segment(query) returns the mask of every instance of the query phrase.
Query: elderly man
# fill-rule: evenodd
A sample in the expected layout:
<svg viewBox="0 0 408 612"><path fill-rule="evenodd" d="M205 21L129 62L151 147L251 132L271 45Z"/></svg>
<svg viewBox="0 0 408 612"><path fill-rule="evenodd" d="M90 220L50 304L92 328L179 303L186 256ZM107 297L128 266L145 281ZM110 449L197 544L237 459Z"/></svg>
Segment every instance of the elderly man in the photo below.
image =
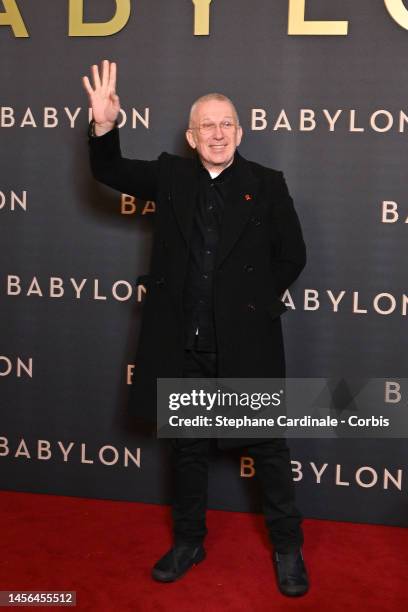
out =
<svg viewBox="0 0 408 612"><path fill-rule="evenodd" d="M122 158L116 121L120 108L116 87L116 65L105 60L100 71L96 65L92 67L93 85L86 76L82 79L94 113L89 133L91 168L96 179L117 190L156 202L155 226L150 272L146 280L147 289L137 350L134 395L137 409L155 412L157 378L203 377L256 378L284 377L285 365L280 315L287 309L279 297L299 275L305 264L305 247L299 222L282 173L246 160L236 151L243 135L235 107L225 95L209 94L201 97L192 105L186 137L189 144L198 154L194 160L162 153L155 162ZM222 440L220 446L246 446L254 461L264 498L265 520L274 549L274 563L281 592L290 596L304 595L309 587L301 549L303 539L300 514L295 506L289 451L284 439ZM153 579L164 582L173 582L205 558L205 550L208 461L210 441L206 439L177 439L172 441L173 468L175 484L173 501L174 545L153 567Z"/></svg>

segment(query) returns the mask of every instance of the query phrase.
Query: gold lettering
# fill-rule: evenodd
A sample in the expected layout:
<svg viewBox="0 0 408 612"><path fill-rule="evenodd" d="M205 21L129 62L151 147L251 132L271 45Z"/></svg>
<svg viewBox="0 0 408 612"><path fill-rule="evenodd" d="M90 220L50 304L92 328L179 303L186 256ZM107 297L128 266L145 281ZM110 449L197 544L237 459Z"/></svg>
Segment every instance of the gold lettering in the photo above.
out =
<svg viewBox="0 0 408 612"><path fill-rule="evenodd" d="M209 35L210 31L210 5L212 0L192 0L194 7L194 35L198 36L201 35Z"/></svg>
<svg viewBox="0 0 408 612"><path fill-rule="evenodd" d="M145 203L145 205L142 211L142 215L144 215L148 213L154 213L156 208L155 202L153 201L147 200Z"/></svg>
<svg viewBox="0 0 408 612"><path fill-rule="evenodd" d="M136 212L136 197L125 194L121 194L121 214L124 215L135 214Z"/></svg>
<svg viewBox="0 0 408 612"><path fill-rule="evenodd" d="M134 364L128 364L127 367L126 385L131 385L132 383L135 366Z"/></svg>
<svg viewBox="0 0 408 612"><path fill-rule="evenodd" d="M3 0L5 11L0 13L0 25L6 25L11 26L15 37L29 37L29 34L25 25L21 14L18 8L15 0Z"/></svg>
<svg viewBox="0 0 408 612"><path fill-rule="evenodd" d="M250 478L254 476L255 472L254 461L252 457L247 457L243 456L241 457L240 466L240 476L243 477Z"/></svg>
<svg viewBox="0 0 408 612"><path fill-rule="evenodd" d="M289 0L288 34L291 35L348 35L348 21L305 21L305 10L306 0Z"/></svg>
<svg viewBox="0 0 408 612"><path fill-rule="evenodd" d="M408 10L403 4L402 0L384 0L386 8L393 19L403 28L408 30Z"/></svg>
<svg viewBox="0 0 408 612"><path fill-rule="evenodd" d="M141 285L137 285L137 301L138 303L142 302L143 298L143 297L146 293L146 288L144 285L140 284Z"/></svg>
<svg viewBox="0 0 408 612"><path fill-rule="evenodd" d="M115 0L116 6L116 10L115 14L111 20L103 23L84 23L83 18L84 10L84 0L69 0L69 36L109 36L117 33L125 27L130 17L131 11L131 7L130 0Z"/></svg>

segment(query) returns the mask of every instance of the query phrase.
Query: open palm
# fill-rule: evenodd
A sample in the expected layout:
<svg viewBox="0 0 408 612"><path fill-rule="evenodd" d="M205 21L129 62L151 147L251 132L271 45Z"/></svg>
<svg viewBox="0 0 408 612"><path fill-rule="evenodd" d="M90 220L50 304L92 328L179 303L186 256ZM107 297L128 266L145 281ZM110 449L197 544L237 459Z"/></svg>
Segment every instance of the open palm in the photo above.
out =
<svg viewBox="0 0 408 612"><path fill-rule="evenodd" d="M101 76L97 65L92 65L93 87L87 76L83 76L83 85L88 94L94 120L99 125L109 129L113 127L120 110L120 103L119 98L116 94L116 76L117 72L116 63L105 60L102 63Z"/></svg>

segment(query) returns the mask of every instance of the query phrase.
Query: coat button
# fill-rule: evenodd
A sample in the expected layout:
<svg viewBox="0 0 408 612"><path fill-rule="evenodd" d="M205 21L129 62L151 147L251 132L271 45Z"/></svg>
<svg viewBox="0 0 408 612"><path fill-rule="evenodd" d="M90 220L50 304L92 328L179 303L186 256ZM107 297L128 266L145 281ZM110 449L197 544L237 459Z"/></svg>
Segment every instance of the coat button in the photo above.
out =
<svg viewBox="0 0 408 612"><path fill-rule="evenodd" d="M253 272L254 268L251 264L245 264L244 269L244 271L249 273Z"/></svg>
<svg viewBox="0 0 408 612"><path fill-rule="evenodd" d="M250 311L254 311L256 310L256 306L252 303L248 303L250 304L247 304L247 309Z"/></svg>
<svg viewBox="0 0 408 612"><path fill-rule="evenodd" d="M156 286L161 287L165 284L165 281L163 277L161 277L155 281Z"/></svg>
<svg viewBox="0 0 408 612"><path fill-rule="evenodd" d="M252 220L255 225L256 226L262 225L261 224L261 219L258 217L252 217Z"/></svg>

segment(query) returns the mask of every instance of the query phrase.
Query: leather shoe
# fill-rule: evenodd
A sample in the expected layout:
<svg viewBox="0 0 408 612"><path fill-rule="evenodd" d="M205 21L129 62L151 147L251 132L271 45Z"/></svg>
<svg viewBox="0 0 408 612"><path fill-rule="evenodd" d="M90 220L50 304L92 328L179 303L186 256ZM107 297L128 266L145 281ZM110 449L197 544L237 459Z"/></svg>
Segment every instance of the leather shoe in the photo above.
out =
<svg viewBox="0 0 408 612"><path fill-rule="evenodd" d="M172 582L180 578L192 567L205 559L206 553L202 545L192 545L184 544L182 545L177 545L170 549L154 566L152 570L152 577L156 580L162 582Z"/></svg>
<svg viewBox="0 0 408 612"><path fill-rule="evenodd" d="M301 548L287 553L274 552L274 563L277 575L278 586L281 593L288 596L303 596L308 590L309 584Z"/></svg>

